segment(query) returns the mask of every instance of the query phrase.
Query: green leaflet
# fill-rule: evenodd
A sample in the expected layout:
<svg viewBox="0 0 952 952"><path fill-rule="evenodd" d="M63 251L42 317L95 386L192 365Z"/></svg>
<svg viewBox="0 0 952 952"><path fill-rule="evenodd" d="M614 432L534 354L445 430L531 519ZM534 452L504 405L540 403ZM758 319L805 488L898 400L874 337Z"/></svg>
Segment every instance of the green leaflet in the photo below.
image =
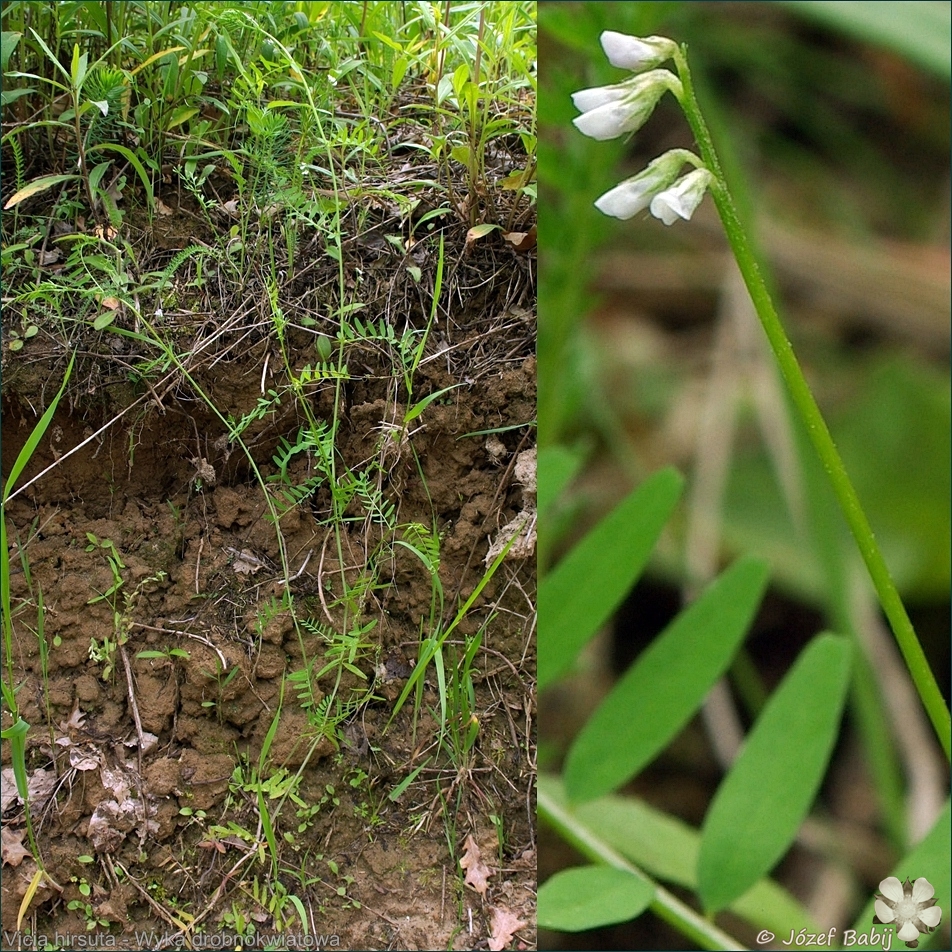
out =
<svg viewBox="0 0 952 952"><path fill-rule="evenodd" d="M654 891L651 883L628 872L605 865L594 865L564 870L552 876L538 889L538 927L563 931L576 932L630 920L639 915L650 903Z"/></svg>
<svg viewBox="0 0 952 952"><path fill-rule="evenodd" d="M655 473L598 524L541 582L538 593L538 682L541 690L568 671L580 650L607 620L640 575L681 492L684 480L675 470L668 468Z"/></svg>
<svg viewBox="0 0 952 952"><path fill-rule="evenodd" d="M698 867L698 891L707 912L723 909L769 871L788 849L818 790L835 740L848 687L851 650L847 640L829 633L818 635L802 653L769 700L726 779L722 783L705 818Z"/></svg>
<svg viewBox="0 0 952 952"><path fill-rule="evenodd" d="M633 865L651 877L695 891L697 884L697 859L700 847L700 833L681 820L634 798L611 795L577 806L570 814L589 840L608 844ZM817 934L819 928L804 908L784 889L771 879L764 878L730 905L731 911L759 928L768 929L781 936L804 929ZM569 810L560 778L541 773L538 780L538 790L544 802L554 802Z"/></svg>
<svg viewBox="0 0 952 952"><path fill-rule="evenodd" d="M574 802L589 800L614 791L648 764L674 737L698 709L711 686L724 674L750 625L767 584L768 569L764 561L744 557L727 570L667 627L626 673L589 720L569 752L565 772L566 790Z"/></svg>

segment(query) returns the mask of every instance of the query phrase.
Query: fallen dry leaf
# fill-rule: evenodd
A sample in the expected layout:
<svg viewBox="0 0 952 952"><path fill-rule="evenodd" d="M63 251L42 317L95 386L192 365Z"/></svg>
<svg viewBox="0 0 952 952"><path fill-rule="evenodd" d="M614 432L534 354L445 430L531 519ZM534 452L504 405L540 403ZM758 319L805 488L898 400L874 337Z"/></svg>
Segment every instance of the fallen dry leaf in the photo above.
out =
<svg viewBox="0 0 952 952"><path fill-rule="evenodd" d="M84 725L85 715L80 709L78 701L77 701L68 719L60 722L59 726L62 731L67 732L73 729L81 729Z"/></svg>
<svg viewBox="0 0 952 952"><path fill-rule="evenodd" d="M42 806L47 802L56 788L58 781L55 770L51 769L38 768L29 775L28 784L28 795L31 805Z"/></svg>
<svg viewBox="0 0 952 952"><path fill-rule="evenodd" d="M0 831L0 865L19 866L23 859L31 855L29 849L23 845L23 838L26 830L13 830L5 826Z"/></svg>
<svg viewBox="0 0 952 952"><path fill-rule="evenodd" d="M512 245L516 251L525 253L535 248L537 243L537 226L533 225L528 232L520 232L516 231L503 233L504 239Z"/></svg>
<svg viewBox="0 0 952 952"><path fill-rule="evenodd" d="M70 766L79 771L84 771L95 770L101 766L101 758L98 752L90 745L83 745L79 747L73 747L69 753Z"/></svg>
<svg viewBox="0 0 952 952"><path fill-rule="evenodd" d="M14 772L12 768L4 768L0 774L0 813L4 813L13 803L19 799Z"/></svg>
<svg viewBox="0 0 952 952"><path fill-rule="evenodd" d="M526 927L527 923L521 920L510 911L493 907L491 918L491 935L488 941L488 948L493 952L502 952L511 942L515 932L522 928Z"/></svg>
<svg viewBox="0 0 952 952"><path fill-rule="evenodd" d="M479 848L471 833L464 842L464 855L459 859L460 867L466 870L465 883L481 895L485 895L488 884L488 879L491 874L490 869L482 862Z"/></svg>
<svg viewBox="0 0 952 952"><path fill-rule="evenodd" d="M247 550L242 550L231 566L236 574L244 574L249 575L257 573L262 568L262 563L251 553Z"/></svg>

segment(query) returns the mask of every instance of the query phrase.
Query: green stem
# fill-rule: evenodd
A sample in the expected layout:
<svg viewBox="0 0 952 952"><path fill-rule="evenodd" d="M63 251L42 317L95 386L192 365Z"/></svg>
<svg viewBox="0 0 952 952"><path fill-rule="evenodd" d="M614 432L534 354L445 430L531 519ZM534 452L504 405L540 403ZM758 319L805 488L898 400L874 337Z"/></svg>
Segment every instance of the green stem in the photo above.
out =
<svg viewBox="0 0 952 952"><path fill-rule="evenodd" d="M606 864L629 873L650 883L654 889L654 895L649 905L652 912L706 950L744 950L736 940L657 883L596 835L569 810L553 793L547 784L540 784L537 794L537 817L552 827L564 841L572 845L583 855L594 862Z"/></svg>
<svg viewBox="0 0 952 952"><path fill-rule="evenodd" d="M696 100L685 49L681 47L674 57L683 87L682 106L695 137L703 160L714 176L711 192L731 248L792 399L826 471L841 509L857 544L912 678L947 758L952 760L952 720L852 483L787 337L758 266L756 253L739 216L725 179L708 129Z"/></svg>

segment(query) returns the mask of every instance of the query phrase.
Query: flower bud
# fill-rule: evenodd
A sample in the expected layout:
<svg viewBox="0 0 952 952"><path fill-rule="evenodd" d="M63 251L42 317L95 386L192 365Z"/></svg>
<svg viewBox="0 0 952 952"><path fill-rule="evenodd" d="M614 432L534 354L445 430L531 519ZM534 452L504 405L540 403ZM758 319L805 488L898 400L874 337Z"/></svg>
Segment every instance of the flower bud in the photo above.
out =
<svg viewBox="0 0 952 952"><path fill-rule="evenodd" d="M598 140L608 140L638 130L648 119L661 96L668 89L678 96L682 93L680 81L669 70L651 70L615 86L595 87L579 91L572 96L577 108L586 110L572 122L582 133Z"/></svg>
<svg viewBox="0 0 952 952"><path fill-rule="evenodd" d="M660 219L667 225L673 224L679 217L685 220L689 220L699 205L708 187L713 180L713 175L705 168L698 168L681 178L670 187L655 195L650 202L650 210L652 215Z"/></svg>
<svg viewBox="0 0 952 952"><path fill-rule="evenodd" d="M640 38L612 31L604 31L600 38L604 52L612 65L639 73L653 68L673 56L677 47L673 40L656 36Z"/></svg>
<svg viewBox="0 0 952 952"><path fill-rule="evenodd" d="M679 149L669 151L653 161L640 173L624 181L597 199L594 205L604 214L624 220L630 219L649 206L655 196L672 185L685 161L698 161L692 153Z"/></svg>

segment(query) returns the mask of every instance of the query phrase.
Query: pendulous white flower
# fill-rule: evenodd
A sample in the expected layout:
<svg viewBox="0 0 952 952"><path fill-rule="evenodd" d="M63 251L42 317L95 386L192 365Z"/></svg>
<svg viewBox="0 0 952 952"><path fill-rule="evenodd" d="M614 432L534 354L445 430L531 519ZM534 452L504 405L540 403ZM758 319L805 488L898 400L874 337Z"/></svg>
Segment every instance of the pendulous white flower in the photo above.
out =
<svg viewBox="0 0 952 952"><path fill-rule="evenodd" d="M606 55L612 65L636 72L642 72L657 66L674 55L676 44L671 39L655 36L640 38L612 31L604 31L599 39Z"/></svg>
<svg viewBox="0 0 952 952"><path fill-rule="evenodd" d="M618 84L583 89L573 94L573 102L582 114L572 121L583 134L599 140L609 140L636 131L646 122L664 92L669 89L680 102L684 95L680 79L671 70L654 68L678 52L674 41L656 36L641 38L606 30L601 36L602 47L613 65L631 70L635 75ZM623 220L631 218L647 207L668 226L679 218L690 219L714 177L692 153L677 148L668 152L653 161L640 173L624 181L598 198L594 204L603 213ZM678 175L685 161L695 166L695 170L678 180Z"/></svg>
<svg viewBox="0 0 952 952"><path fill-rule="evenodd" d="M708 187L713 180L713 175L705 168L698 168L681 178L670 187L656 194L650 202L650 211L653 216L662 220L665 225L672 225L678 218L689 220L699 205Z"/></svg>
<svg viewBox="0 0 952 952"><path fill-rule="evenodd" d="M895 877L888 877L880 883L880 895L876 897L874 922L885 924L894 922L897 927L897 938L911 948L917 948L919 935L930 933L939 925L942 915L941 908L935 905L933 886L922 876L913 883L907 878L903 884Z"/></svg>
<svg viewBox="0 0 952 952"><path fill-rule="evenodd" d="M573 105L581 112L586 112L612 102L623 100L629 92L630 86L628 82L618 84L587 88L578 91L572 94Z"/></svg>
<svg viewBox="0 0 952 952"><path fill-rule="evenodd" d="M636 131L647 121L660 98L666 90L671 90L677 96L681 96L681 83L670 71L661 69L643 73L617 85L588 88L573 94L573 102L583 113L572 121L583 134L601 141L615 138Z"/></svg>
<svg viewBox="0 0 952 952"><path fill-rule="evenodd" d="M604 214L624 220L630 219L649 206L653 198L659 193L669 188L675 181L679 172L685 161L697 161L696 157L688 151L679 149L667 152L650 163L643 171L621 183L601 196L596 200L595 205Z"/></svg>

